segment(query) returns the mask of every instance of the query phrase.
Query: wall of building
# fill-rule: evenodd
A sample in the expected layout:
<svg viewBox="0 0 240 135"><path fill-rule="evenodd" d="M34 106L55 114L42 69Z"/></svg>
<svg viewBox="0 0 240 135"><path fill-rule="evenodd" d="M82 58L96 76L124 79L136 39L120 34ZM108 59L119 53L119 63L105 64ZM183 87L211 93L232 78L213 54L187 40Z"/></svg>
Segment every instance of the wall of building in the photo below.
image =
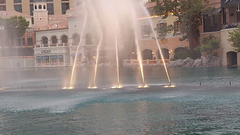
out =
<svg viewBox="0 0 240 135"><path fill-rule="evenodd" d="M54 5L54 14L57 15L61 15L62 13L62 2L68 2L68 1L54 0L51 2L46 2L49 3L53 3ZM22 4L22 13L26 14L30 14L30 4L32 4L34 3L29 1L31 0L20 0L22 1L21 6ZM13 0L6 0L6 10L8 11L12 11L16 10L14 8L14 4ZM76 0L69 0L69 3L70 8L72 8L76 6L77 5L76 2L77 4Z"/></svg>
<svg viewBox="0 0 240 135"><path fill-rule="evenodd" d="M222 64L223 66L227 66L227 52L233 51L234 52L235 52L233 47L232 47L230 42L228 41L229 35L229 33L228 32L233 30L237 28L233 28L231 29L225 29L221 30L221 41L220 45L221 43L222 53ZM240 59L238 59L238 65L240 65L240 61L239 61Z"/></svg>
<svg viewBox="0 0 240 135"><path fill-rule="evenodd" d="M66 35L70 38L68 35L68 29L58 29L56 30L50 30L36 31L36 45L38 45L42 44L42 37L44 37L44 36L48 38L48 43L51 44L51 38L52 36L56 36L58 40L58 43L61 43L61 36Z"/></svg>

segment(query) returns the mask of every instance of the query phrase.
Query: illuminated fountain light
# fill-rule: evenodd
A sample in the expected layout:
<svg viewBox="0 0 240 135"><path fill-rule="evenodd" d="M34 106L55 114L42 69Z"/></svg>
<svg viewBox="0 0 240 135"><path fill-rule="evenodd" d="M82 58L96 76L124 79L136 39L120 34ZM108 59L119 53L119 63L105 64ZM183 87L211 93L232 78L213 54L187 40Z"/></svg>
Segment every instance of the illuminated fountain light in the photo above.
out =
<svg viewBox="0 0 240 135"><path fill-rule="evenodd" d="M138 86L138 88L148 88L149 86L145 84L143 85Z"/></svg>
<svg viewBox="0 0 240 135"><path fill-rule="evenodd" d="M93 87L88 87L88 89L97 89L99 87L95 86Z"/></svg>
<svg viewBox="0 0 240 135"><path fill-rule="evenodd" d="M73 89L75 87L68 87L68 89Z"/></svg>
<svg viewBox="0 0 240 135"><path fill-rule="evenodd" d="M64 87L61 89L68 89L69 90L75 88L73 87Z"/></svg>
<svg viewBox="0 0 240 135"><path fill-rule="evenodd" d="M164 88L173 88L177 86L175 85L168 85L164 86Z"/></svg>
<svg viewBox="0 0 240 135"><path fill-rule="evenodd" d="M120 85L111 87L113 89L118 89L123 88L123 86L119 84Z"/></svg>

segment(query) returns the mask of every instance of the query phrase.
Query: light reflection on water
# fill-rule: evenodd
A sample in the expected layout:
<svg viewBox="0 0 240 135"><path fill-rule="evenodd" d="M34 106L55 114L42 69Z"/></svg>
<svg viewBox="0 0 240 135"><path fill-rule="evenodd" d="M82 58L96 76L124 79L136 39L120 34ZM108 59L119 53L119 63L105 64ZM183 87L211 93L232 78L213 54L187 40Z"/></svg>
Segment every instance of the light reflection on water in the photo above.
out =
<svg viewBox="0 0 240 135"><path fill-rule="evenodd" d="M240 114L240 85L234 83L230 87L227 83L230 80L239 79L238 69L216 68L203 69L179 68L170 69L170 74L175 82L179 84L176 88L164 88L161 86L151 86L145 89L137 89L137 87L128 86L122 89L115 89L101 88L92 90L86 89L65 90L55 89L29 89L17 90L7 89L0 92L0 134L22 134L26 135L41 134L49 135L70 134L102 134L106 135L115 134L125 135L126 134L151 135L162 134L160 135L175 134L240 134L240 120L238 119ZM13 77L6 76L4 84L13 84L23 81L26 85L37 84L42 84L46 81L50 84L57 84L68 70L67 68L61 74L62 69L52 70L54 69L38 69L38 73L33 69L22 71L14 71L10 70L0 71L4 74L17 75ZM167 78L160 78L164 76L163 71L153 67L145 68L147 74L148 82L152 83L157 82L164 82ZM138 75L132 67L128 69L122 69L123 74L129 74L123 77L127 83L134 84L135 80L131 80L136 77L131 75ZM198 82L200 78L203 83L209 83L211 80L216 86L185 85L186 81ZM216 82L222 82L226 81L225 85L220 85ZM15 78L14 83L9 82L10 78ZM82 77L88 73L82 71ZM44 76L48 78L44 81Z"/></svg>

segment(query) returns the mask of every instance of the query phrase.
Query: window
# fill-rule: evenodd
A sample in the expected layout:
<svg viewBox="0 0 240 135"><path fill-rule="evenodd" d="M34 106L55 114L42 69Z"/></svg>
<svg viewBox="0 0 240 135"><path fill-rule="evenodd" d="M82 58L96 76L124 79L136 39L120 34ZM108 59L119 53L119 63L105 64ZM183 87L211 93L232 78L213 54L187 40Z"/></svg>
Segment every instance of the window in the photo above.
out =
<svg viewBox="0 0 240 135"><path fill-rule="evenodd" d="M78 34L74 34L73 37L73 45L78 45L80 41L80 35Z"/></svg>
<svg viewBox="0 0 240 135"><path fill-rule="evenodd" d="M48 3L47 6L48 13L49 15L53 15L54 13L54 7L53 3Z"/></svg>
<svg viewBox="0 0 240 135"><path fill-rule="evenodd" d="M162 27L167 27L167 23L164 21L160 21L157 23L157 27L158 29Z"/></svg>
<svg viewBox="0 0 240 135"><path fill-rule="evenodd" d="M15 11L20 12L22 12L22 5L14 5L14 7Z"/></svg>
<svg viewBox="0 0 240 135"><path fill-rule="evenodd" d="M143 38L148 37L149 37L151 33L151 29L150 25L143 25L141 28L141 33Z"/></svg>
<svg viewBox="0 0 240 135"><path fill-rule="evenodd" d="M6 4L6 0L0 0L0 4Z"/></svg>
<svg viewBox="0 0 240 135"><path fill-rule="evenodd" d="M48 44L48 38L47 37L43 37L42 40L43 45L44 44Z"/></svg>
<svg viewBox="0 0 240 135"><path fill-rule="evenodd" d="M53 36L52 39L52 44L56 44L58 41L56 36Z"/></svg>
<svg viewBox="0 0 240 135"><path fill-rule="evenodd" d="M41 9L42 9L42 5L39 5L38 8Z"/></svg>
<svg viewBox="0 0 240 135"><path fill-rule="evenodd" d="M33 4L30 4L30 15L33 15ZM37 8L35 4L35 10Z"/></svg>
<svg viewBox="0 0 240 135"><path fill-rule="evenodd" d="M63 63L64 62L63 55L59 55L58 57L59 59L59 63Z"/></svg>
<svg viewBox="0 0 240 135"><path fill-rule="evenodd" d="M68 43L68 38L65 34L63 37L62 35L62 43Z"/></svg>
<svg viewBox="0 0 240 135"><path fill-rule="evenodd" d="M174 30L175 32L180 31L181 31L181 22L179 21L175 21L174 24Z"/></svg>
<svg viewBox="0 0 240 135"><path fill-rule="evenodd" d="M29 38L27 39L28 43L28 46L33 46L33 38Z"/></svg>
<svg viewBox="0 0 240 135"><path fill-rule="evenodd" d="M0 5L0 11L6 11L6 5Z"/></svg>
<svg viewBox="0 0 240 135"><path fill-rule="evenodd" d="M69 3L62 3L62 14L65 14L67 10L68 10L70 6L69 7Z"/></svg>
<svg viewBox="0 0 240 135"><path fill-rule="evenodd" d="M22 0L14 0L14 3L22 3Z"/></svg>
<svg viewBox="0 0 240 135"><path fill-rule="evenodd" d="M221 30L222 26L221 21L221 14L219 13L215 14L205 15L204 14L203 19L204 32L210 32L217 31Z"/></svg>

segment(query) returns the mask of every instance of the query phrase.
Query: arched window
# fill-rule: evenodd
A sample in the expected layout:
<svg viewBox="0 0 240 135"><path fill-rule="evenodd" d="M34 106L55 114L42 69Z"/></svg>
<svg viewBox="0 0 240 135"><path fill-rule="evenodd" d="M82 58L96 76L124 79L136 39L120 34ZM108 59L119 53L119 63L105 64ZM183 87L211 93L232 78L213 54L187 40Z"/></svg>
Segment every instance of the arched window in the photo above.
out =
<svg viewBox="0 0 240 135"><path fill-rule="evenodd" d="M145 60L149 59L150 61L152 58L152 50L148 49L146 49L142 51L142 59Z"/></svg>
<svg viewBox="0 0 240 135"><path fill-rule="evenodd" d="M52 36L52 44L54 44L58 43L57 37L56 36Z"/></svg>
<svg viewBox="0 0 240 135"><path fill-rule="evenodd" d="M35 5L35 9L37 9L37 5Z"/></svg>
<svg viewBox="0 0 240 135"><path fill-rule="evenodd" d="M92 44L92 40L91 42L92 35L89 33L87 33L86 36L86 45L91 45Z"/></svg>
<svg viewBox="0 0 240 135"><path fill-rule="evenodd" d="M44 4L43 9L46 9L46 5L45 6Z"/></svg>
<svg viewBox="0 0 240 135"><path fill-rule="evenodd" d="M38 8L41 9L42 9L42 5L39 5Z"/></svg>
<svg viewBox="0 0 240 135"><path fill-rule="evenodd" d="M63 35L61 39L62 41L62 43L68 43L68 37L65 35Z"/></svg>
<svg viewBox="0 0 240 135"><path fill-rule="evenodd" d="M42 44L48 44L48 38L46 37L42 37Z"/></svg>
<svg viewBox="0 0 240 135"><path fill-rule="evenodd" d="M169 59L169 50L165 48L162 48L161 51L164 58L165 59ZM160 53L159 49L158 51L157 49L157 57L158 59L162 59Z"/></svg>
<svg viewBox="0 0 240 135"><path fill-rule="evenodd" d="M72 40L73 38L73 45L78 45L80 41L80 35L78 34L74 34Z"/></svg>

